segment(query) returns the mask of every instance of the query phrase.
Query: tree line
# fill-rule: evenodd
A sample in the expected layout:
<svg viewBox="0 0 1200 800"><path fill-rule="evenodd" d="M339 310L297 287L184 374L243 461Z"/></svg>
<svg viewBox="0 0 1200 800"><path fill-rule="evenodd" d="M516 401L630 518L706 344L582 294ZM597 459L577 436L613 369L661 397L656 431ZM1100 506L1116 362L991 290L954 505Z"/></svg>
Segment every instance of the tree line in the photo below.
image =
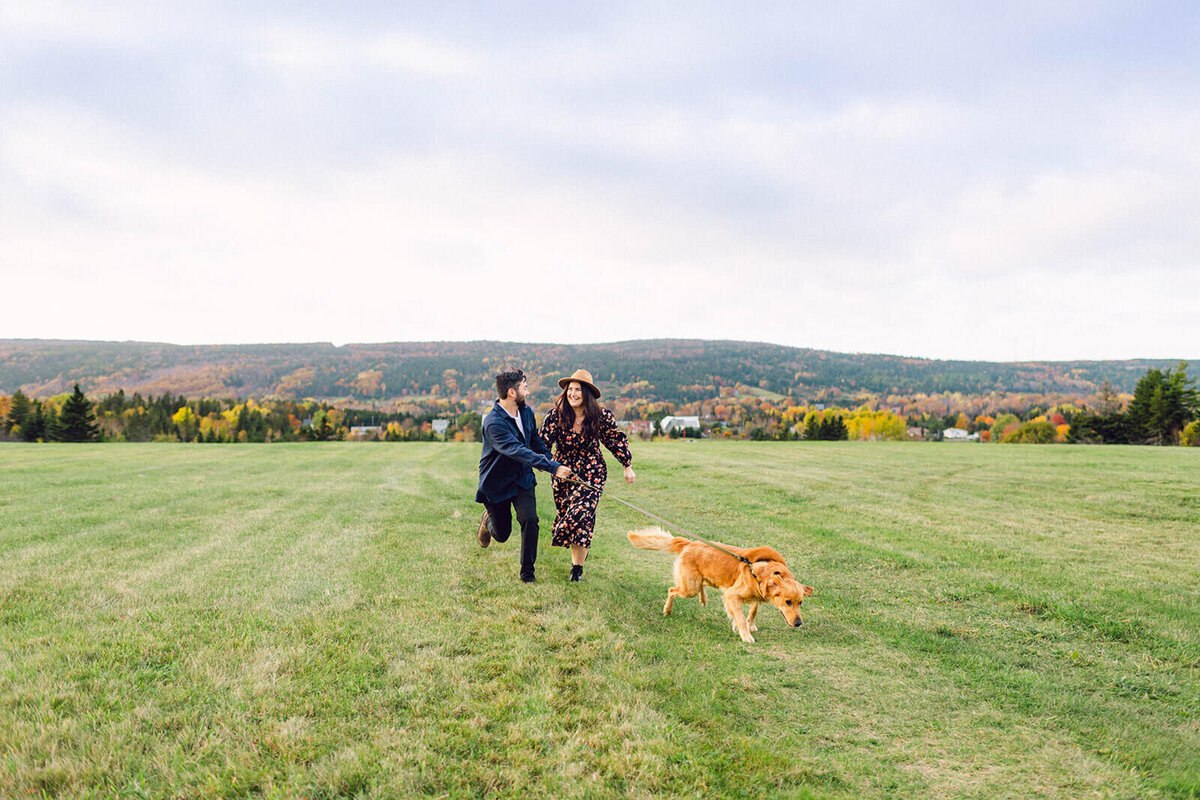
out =
<svg viewBox="0 0 1200 800"><path fill-rule="evenodd" d="M1194 380L1188 379L1186 362L1173 369L1150 368L1138 382L1132 397L1119 395L1106 380L1091 403L1069 403L992 411L953 410L961 398L928 398L928 402L907 406L907 417L881 399L852 408L820 404L800 405L781 395L773 399L724 386L716 398L679 407L669 402L629 402L619 397L606 403L619 419L657 421L668 415L699 416L701 431L669 433L671 437L696 435L763 440L892 440L940 438L945 430L958 427L984 442L1200 445L1200 403ZM317 401L210 399L191 400L168 392L158 396L127 395L121 390L93 403L76 384L72 393L36 401L17 391L10 397L0 397L0 436L17 441L137 441L238 442L317 441L362 438L386 441L479 440L482 414L442 399L435 411L404 403L391 410L339 408ZM447 420L448 428L440 434L432 424L438 418ZM536 409L544 415L553 404L547 400Z"/></svg>
<svg viewBox="0 0 1200 800"><path fill-rule="evenodd" d="M1193 381L1187 377L1187 363L1182 363L1174 370L1150 369L1139 381L1127 406L1123 411L1116 402L1103 403L1096 411L1077 415L1071 421L1069 435L1071 441L1084 443L1169 445L1173 444L1200 445L1200 399Z"/></svg>
<svg viewBox="0 0 1200 800"><path fill-rule="evenodd" d="M367 437L385 441L417 441L438 439L432 424L434 416L383 412L367 409L339 409L320 402L263 401L209 398L194 400L167 392L159 396L126 395L122 389L97 401L88 400L77 383L71 393L41 400L30 398L19 390L10 397L0 397L0 435L12 441L42 442L128 441L132 442L169 441L212 443L343 440L355 437L358 427L371 431ZM480 414L457 414L445 435L453 438L478 438Z"/></svg>

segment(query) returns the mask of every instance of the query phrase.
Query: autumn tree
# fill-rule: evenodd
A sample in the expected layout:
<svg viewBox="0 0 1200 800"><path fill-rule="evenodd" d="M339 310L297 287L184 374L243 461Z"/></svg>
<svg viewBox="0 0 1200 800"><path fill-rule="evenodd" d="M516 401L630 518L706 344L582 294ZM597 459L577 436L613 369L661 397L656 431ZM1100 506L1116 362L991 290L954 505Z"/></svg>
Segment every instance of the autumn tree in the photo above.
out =
<svg viewBox="0 0 1200 800"><path fill-rule="evenodd" d="M990 429L991 440L995 442L1001 442L1006 434L1016 430L1020 423L1019 418L1014 414L1008 413L1004 413L996 416L995 420Z"/></svg>
<svg viewBox="0 0 1200 800"><path fill-rule="evenodd" d="M1180 444L1186 446L1200 446L1200 420L1194 420L1186 426L1181 433L1180 438Z"/></svg>
<svg viewBox="0 0 1200 800"><path fill-rule="evenodd" d="M1110 416L1120 412L1122 404L1120 397L1116 393L1108 379L1104 379L1096 396L1096 409L1101 416Z"/></svg>
<svg viewBox="0 0 1200 800"><path fill-rule="evenodd" d="M190 441L194 439L199 428L200 422L190 406L185 405L176 412L172 417L172 422L176 427L180 441Z"/></svg>

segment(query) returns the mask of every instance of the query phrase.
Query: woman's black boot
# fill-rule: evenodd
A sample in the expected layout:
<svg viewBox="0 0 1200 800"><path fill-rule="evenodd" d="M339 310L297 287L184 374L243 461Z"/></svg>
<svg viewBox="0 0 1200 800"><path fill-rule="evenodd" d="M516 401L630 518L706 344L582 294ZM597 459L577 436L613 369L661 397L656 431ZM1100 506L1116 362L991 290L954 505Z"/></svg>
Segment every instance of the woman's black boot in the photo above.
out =
<svg viewBox="0 0 1200 800"><path fill-rule="evenodd" d="M583 572L583 565L573 565L571 571L569 580L572 582L580 582Z"/></svg>

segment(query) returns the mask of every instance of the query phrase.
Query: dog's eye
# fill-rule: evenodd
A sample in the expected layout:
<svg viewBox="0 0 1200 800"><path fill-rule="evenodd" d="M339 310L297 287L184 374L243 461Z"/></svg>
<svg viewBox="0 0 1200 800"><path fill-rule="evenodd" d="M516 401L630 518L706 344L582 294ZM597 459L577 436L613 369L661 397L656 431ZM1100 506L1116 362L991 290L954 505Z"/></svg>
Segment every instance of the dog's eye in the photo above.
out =
<svg viewBox="0 0 1200 800"><path fill-rule="evenodd" d="M786 603L787 606L791 606L792 605L792 601L791 600L787 600Z"/></svg>

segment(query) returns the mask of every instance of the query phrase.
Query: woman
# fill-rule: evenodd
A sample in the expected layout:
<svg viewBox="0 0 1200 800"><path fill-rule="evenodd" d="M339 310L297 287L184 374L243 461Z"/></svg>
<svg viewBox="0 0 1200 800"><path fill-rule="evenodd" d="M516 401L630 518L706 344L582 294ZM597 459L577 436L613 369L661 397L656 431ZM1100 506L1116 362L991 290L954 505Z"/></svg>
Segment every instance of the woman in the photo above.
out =
<svg viewBox="0 0 1200 800"><path fill-rule="evenodd" d="M554 459L571 468L574 477L601 490L608 474L600 444L604 445L624 467L625 482L632 484L636 477L631 465L632 458L625 435L617 426L613 414L599 405L600 391L593 382L591 373L582 369L559 381L562 392L553 409L544 417L541 435L545 442L553 447ZM600 493L569 480L553 479L553 493L557 514L553 525L552 546L570 547L572 560L571 581L579 581L592 539Z"/></svg>

